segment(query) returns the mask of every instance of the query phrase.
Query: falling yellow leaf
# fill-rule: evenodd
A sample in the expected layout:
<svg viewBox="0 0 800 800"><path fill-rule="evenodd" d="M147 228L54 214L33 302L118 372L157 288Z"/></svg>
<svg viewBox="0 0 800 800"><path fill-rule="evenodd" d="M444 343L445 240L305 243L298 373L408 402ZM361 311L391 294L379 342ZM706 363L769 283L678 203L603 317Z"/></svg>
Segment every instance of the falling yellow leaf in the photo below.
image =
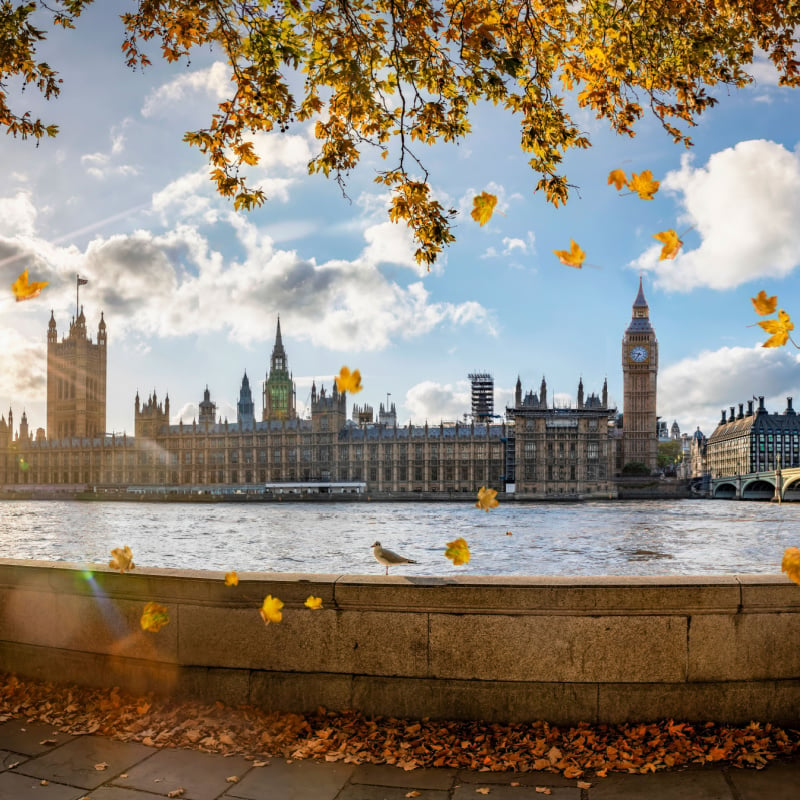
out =
<svg viewBox="0 0 800 800"><path fill-rule="evenodd" d="M581 268L586 256L585 252L579 247L575 241L570 239L570 251L560 250L551 251L559 258L560 262L570 267Z"/></svg>
<svg viewBox="0 0 800 800"><path fill-rule="evenodd" d="M778 319L772 320L763 320L756 323L767 333L772 334L770 338L762 344L762 347L777 347L785 345L789 338L789 332L795 328L788 314L782 308L778 314Z"/></svg>
<svg viewBox="0 0 800 800"><path fill-rule="evenodd" d="M496 196L483 191L481 194L475 196L473 202L473 208L471 212L472 218L482 226L491 219L497 202Z"/></svg>
<svg viewBox="0 0 800 800"><path fill-rule="evenodd" d="M609 185L613 184L617 190L620 190L627 185L627 178L625 172L620 169L615 169L610 172L608 178L608 183Z"/></svg>
<svg viewBox="0 0 800 800"><path fill-rule="evenodd" d="M343 366L339 375L335 377L336 386L339 392L345 392L356 393L362 390L360 372L356 369L351 373L348 367Z"/></svg>
<svg viewBox="0 0 800 800"><path fill-rule="evenodd" d="M225 574L224 582L226 586L237 586L239 581L238 580L238 575L234 570Z"/></svg>
<svg viewBox="0 0 800 800"><path fill-rule="evenodd" d="M750 298L755 308L756 313L763 316L775 313L777 306L777 296L767 297L766 292L762 289L755 298Z"/></svg>
<svg viewBox="0 0 800 800"><path fill-rule="evenodd" d="M113 569L118 570L123 573L127 570L135 569L135 565L132 559L132 552L129 546L125 545L124 548L116 548L111 551L112 558L109 562L109 567Z"/></svg>
<svg viewBox="0 0 800 800"><path fill-rule="evenodd" d="M34 298L40 294L43 288L47 286L49 282L35 282L29 283L28 278L28 269L26 268L18 277L11 286L17 302Z"/></svg>
<svg viewBox="0 0 800 800"><path fill-rule="evenodd" d="M148 631L155 633L170 622L166 607L154 602L148 602L145 606L140 622L142 629Z"/></svg>
<svg viewBox="0 0 800 800"><path fill-rule="evenodd" d="M280 599L267 595L264 600L262 606L259 612L266 625L272 622L279 623L282 619L282 614L280 610L285 604Z"/></svg>
<svg viewBox="0 0 800 800"><path fill-rule="evenodd" d="M796 547L788 547L783 556L781 568L791 580L800 585L800 550Z"/></svg>
<svg viewBox="0 0 800 800"><path fill-rule="evenodd" d="M682 240L678 236L674 229L669 229L653 235L657 240L663 243L663 247L659 256L659 260L674 259L683 244Z"/></svg>
<svg viewBox="0 0 800 800"><path fill-rule="evenodd" d="M308 608L313 610L317 610L322 608L322 597L316 597L312 595L307 598L304 604Z"/></svg>
<svg viewBox="0 0 800 800"><path fill-rule="evenodd" d="M489 510L498 506L499 502L496 498L497 492L496 490L484 487L481 487L478 492L477 498L476 507L484 510L488 513Z"/></svg>
<svg viewBox="0 0 800 800"><path fill-rule="evenodd" d="M638 175L634 172L628 184L629 189L633 192L637 193L641 200L652 200L660 185L660 181L654 181L651 170L645 170Z"/></svg>
<svg viewBox="0 0 800 800"><path fill-rule="evenodd" d="M469 563L470 557L470 553L467 542L460 537L455 540L447 543L447 548L445 552L445 556L453 561L454 566L458 566Z"/></svg>

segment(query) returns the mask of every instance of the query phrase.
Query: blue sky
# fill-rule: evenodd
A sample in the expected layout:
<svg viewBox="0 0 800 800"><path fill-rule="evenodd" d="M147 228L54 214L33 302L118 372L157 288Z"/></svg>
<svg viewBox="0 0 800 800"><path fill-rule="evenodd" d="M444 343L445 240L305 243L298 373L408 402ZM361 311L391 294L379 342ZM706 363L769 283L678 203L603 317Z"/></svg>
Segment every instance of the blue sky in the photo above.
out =
<svg viewBox="0 0 800 800"><path fill-rule="evenodd" d="M756 85L741 91L711 90L720 102L694 128L692 150L675 145L652 118L643 120L634 139L618 137L586 111L576 110L576 120L591 138L594 147L568 155L567 176L578 187L567 206L555 210L537 193L514 118L490 106L475 109L473 134L459 145L420 150L437 196L461 210L455 229L458 240L429 274L415 264L408 232L387 222L385 197L372 179L378 166L369 153L349 180L346 199L334 182L306 173L315 142L309 126L296 126L287 135L258 137L261 164L250 173L271 199L260 210L241 215L215 193L203 155L181 142L184 131L203 126L227 88L227 71L215 53L198 54L187 64L164 65L153 52L153 66L142 73L126 69L121 53L120 1L91 6L73 32L53 32L40 53L64 78L61 98L47 103L28 91L22 96L32 111L61 126L59 136L39 144L0 137L0 270L7 285L28 265L32 279L51 281L39 298L22 304L0 299L0 411L27 412L31 427L45 426L45 336L51 308L62 336L75 312L75 273L90 279L81 294L89 328L95 335L101 309L108 325L108 430L133 432L134 393L170 395L173 419L192 420L206 384L221 414L232 418L245 369L259 399L279 316L301 411L307 402L312 379L327 386L343 364L360 369L365 389L353 399L376 406L391 394L401 421L456 419L469 410L468 372L492 372L496 382L495 409L503 411L519 374L525 389L538 387L543 374L559 403L574 399L581 376L587 392L598 391L607 377L610 398L622 407L621 339L630 317L641 271L659 344L658 412L670 423L711 433L721 409L763 393L771 410L783 410L787 394L800 399L800 363L795 348L766 349L749 299L763 288L789 312L800 315L800 298L794 274L800 262L800 107L792 90L780 88L768 63L755 64ZM619 194L605 182L611 168L629 173L650 169L662 185L653 202ZM686 246L676 260L659 263L653 234L669 227L681 233ZM484 189L499 195L499 212L482 228L469 218L472 197ZM560 264L551 250L568 248L571 237L587 252L587 265L579 271Z"/></svg>

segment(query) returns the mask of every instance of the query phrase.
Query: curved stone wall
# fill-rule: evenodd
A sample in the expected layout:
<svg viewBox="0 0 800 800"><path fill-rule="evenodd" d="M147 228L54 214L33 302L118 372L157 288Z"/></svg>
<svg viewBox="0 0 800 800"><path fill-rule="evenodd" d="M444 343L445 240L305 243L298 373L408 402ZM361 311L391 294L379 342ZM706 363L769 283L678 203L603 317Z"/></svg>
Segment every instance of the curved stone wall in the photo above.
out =
<svg viewBox="0 0 800 800"><path fill-rule="evenodd" d="M92 573L79 566L55 562L0 560L0 670L29 677L221 700L230 704L253 703L275 710L356 709L375 715L517 721L546 719L556 723L645 721L659 718L746 723L753 719L797 725L800 715L800 588L779 575L664 577L404 577L241 573L238 587L225 587L222 573L142 568L122 575L98 566ZM141 631L139 619L148 600L167 605L171 622L156 634ZM257 610L268 593L285 601L282 623L265 626ZM323 608L312 612L302 604L310 594L323 598Z"/></svg>

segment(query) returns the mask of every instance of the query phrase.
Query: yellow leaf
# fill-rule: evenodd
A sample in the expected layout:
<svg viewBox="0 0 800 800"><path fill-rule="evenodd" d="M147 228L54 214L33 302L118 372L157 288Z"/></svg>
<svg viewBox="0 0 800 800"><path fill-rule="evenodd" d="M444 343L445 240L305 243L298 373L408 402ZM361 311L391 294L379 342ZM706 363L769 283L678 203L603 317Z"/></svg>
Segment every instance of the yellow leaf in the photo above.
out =
<svg viewBox="0 0 800 800"><path fill-rule="evenodd" d="M570 251L558 250L554 250L553 253L558 256L559 260L565 265L577 268L581 268L586 255L584 251L579 247L575 241L570 239Z"/></svg>
<svg viewBox="0 0 800 800"><path fill-rule="evenodd" d="M280 599L267 595L264 600L262 606L259 612L266 625L272 622L279 623L282 619L282 614L280 610L285 604Z"/></svg>
<svg viewBox="0 0 800 800"><path fill-rule="evenodd" d="M135 569L135 565L132 559L132 552L129 546L125 545L124 548L116 548L111 551L112 558L109 562L109 567L113 569L118 570L123 573L127 570Z"/></svg>
<svg viewBox="0 0 800 800"><path fill-rule="evenodd" d="M462 537L447 543L447 548L445 552L445 556L453 561L454 566L458 566L469 563L470 557L470 553L467 542Z"/></svg>
<svg viewBox="0 0 800 800"><path fill-rule="evenodd" d="M650 170L645 170L638 175L634 172L628 184L631 191L637 193L641 200L652 200L660 185L660 181L654 181Z"/></svg>
<svg viewBox="0 0 800 800"><path fill-rule="evenodd" d="M756 323L766 332L772 334L770 338L762 344L762 347L776 347L785 345L789 338L789 332L795 328L790 318L783 309L779 310L778 319L772 320L763 320Z"/></svg>
<svg viewBox="0 0 800 800"><path fill-rule="evenodd" d="M608 183L609 185L613 184L617 190L620 190L627 185L627 178L625 172L620 169L615 169L610 172L608 178Z"/></svg>
<svg viewBox="0 0 800 800"><path fill-rule="evenodd" d="M766 292L762 289L755 298L750 298L755 308L756 313L763 316L775 313L777 306L777 296L767 297Z"/></svg>
<svg viewBox="0 0 800 800"><path fill-rule="evenodd" d="M237 586L239 581L236 571L232 571L225 574L224 582L226 586Z"/></svg>
<svg viewBox="0 0 800 800"><path fill-rule="evenodd" d="M17 302L34 298L40 294L43 288L47 286L49 282L35 282L29 283L28 278L28 269L26 268L11 285L12 291L15 296Z"/></svg>
<svg viewBox="0 0 800 800"><path fill-rule="evenodd" d="M163 627L169 623L169 618L166 607L154 602L148 602L145 606L140 622L142 629L153 633L157 632Z"/></svg>
<svg viewBox="0 0 800 800"><path fill-rule="evenodd" d="M678 236L674 229L669 229L653 235L653 237L663 243L663 247L658 260L674 259L683 244L682 240Z"/></svg>
<svg viewBox="0 0 800 800"><path fill-rule="evenodd" d="M796 547L788 547L783 556L781 568L791 580L800 585L800 550Z"/></svg>
<svg viewBox="0 0 800 800"><path fill-rule="evenodd" d="M356 393L362 390L360 372L356 369L351 373L348 367L343 366L340 371L339 375L335 377L336 387L339 392L345 392Z"/></svg>
<svg viewBox="0 0 800 800"><path fill-rule="evenodd" d="M304 605L310 609L315 610L322 608L322 598L316 597L312 595L307 598Z"/></svg>
<svg viewBox="0 0 800 800"><path fill-rule="evenodd" d="M475 196L473 200L473 208L471 212L472 218L482 226L491 219L497 202L496 196L483 191L481 194Z"/></svg>
<svg viewBox="0 0 800 800"><path fill-rule="evenodd" d="M488 513L489 509L497 507L499 503L496 498L497 491L493 489L488 489L485 487L481 487L478 492L476 507L484 510Z"/></svg>

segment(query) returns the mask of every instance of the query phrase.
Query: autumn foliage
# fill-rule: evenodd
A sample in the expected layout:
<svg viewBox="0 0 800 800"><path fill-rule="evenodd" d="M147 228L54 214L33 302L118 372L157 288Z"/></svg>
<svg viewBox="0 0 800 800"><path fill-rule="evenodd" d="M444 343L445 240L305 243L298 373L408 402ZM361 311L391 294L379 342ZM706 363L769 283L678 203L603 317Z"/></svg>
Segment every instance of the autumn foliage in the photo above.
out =
<svg viewBox="0 0 800 800"><path fill-rule="evenodd" d="M413 720L366 716L352 711L336 713L320 709L312 714L268 713L252 706L227 707L223 705L134 696L118 691L59 686L0 675L0 721L13 717L42 721L71 734L97 734L158 747L184 747L229 755L238 753L263 766L268 757L323 760L328 762L392 764L409 770L424 767L451 767L490 772L506 771L559 773L569 778L600 777L616 772L644 773L695 765L719 764L760 768L775 759L799 752L800 734L767 723L738 726L665 720L648 724L555 726L542 722L508 724L438 720Z"/></svg>
<svg viewBox="0 0 800 800"><path fill-rule="evenodd" d="M331 5L302 0L262 4L235 0L138 0L124 17L123 57L133 69L147 66L153 45L168 62L186 59L196 50L211 46L228 61L232 78L230 92L213 113L206 127L186 133L185 140L206 154L217 190L243 210L263 203L263 191L247 183L247 170L259 161L253 146L254 133L289 131L293 126L312 124L319 145L308 169L336 179L343 187L365 152L376 152L388 163L374 178L391 192L390 216L409 225L417 242L416 260L429 266L453 237L451 225L456 213L436 200L423 156L424 146L462 141L471 133L471 112L482 103L494 103L519 121L520 146L547 199L556 206L567 201L571 188L561 165L567 152L591 145L569 108L585 109L608 122L615 133L631 136L648 109L674 141L689 145L688 131L716 101L711 92L719 84L738 88L752 81L747 71L759 50L773 60L783 85L798 86L797 38L800 10L798 4L744 0L723 3L704 0L574 2L514 0L345 0ZM30 116L8 92L9 81L36 88L46 99L59 94L57 71L36 57L48 21L70 28L92 0L0 2L0 125L17 137L56 136L57 127ZM627 181L629 189L647 200L653 196L652 180L643 172ZM486 205L476 210L485 223L489 209Z"/></svg>

